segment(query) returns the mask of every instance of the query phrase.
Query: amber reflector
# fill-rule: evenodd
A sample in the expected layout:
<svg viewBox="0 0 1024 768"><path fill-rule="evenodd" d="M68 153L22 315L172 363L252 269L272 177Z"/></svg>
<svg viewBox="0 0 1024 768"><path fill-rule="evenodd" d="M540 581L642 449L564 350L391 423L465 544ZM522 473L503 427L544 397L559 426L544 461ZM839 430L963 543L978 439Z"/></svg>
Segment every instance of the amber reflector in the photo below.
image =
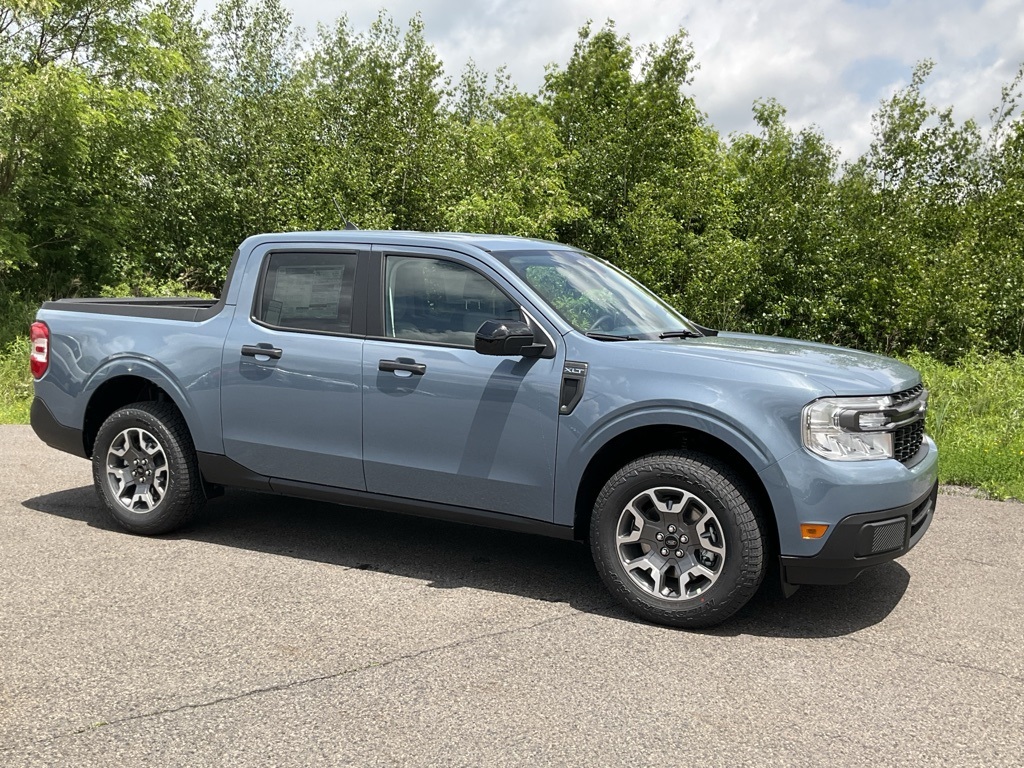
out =
<svg viewBox="0 0 1024 768"><path fill-rule="evenodd" d="M802 524L800 526L802 538L807 539L819 539L823 537L828 528L828 525L820 524Z"/></svg>

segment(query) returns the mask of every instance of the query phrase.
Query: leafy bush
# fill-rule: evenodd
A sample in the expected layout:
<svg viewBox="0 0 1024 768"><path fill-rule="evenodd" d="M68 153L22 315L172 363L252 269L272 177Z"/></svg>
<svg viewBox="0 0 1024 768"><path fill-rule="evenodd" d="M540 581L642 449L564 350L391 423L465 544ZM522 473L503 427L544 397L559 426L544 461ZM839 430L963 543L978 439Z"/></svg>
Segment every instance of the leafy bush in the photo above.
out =
<svg viewBox="0 0 1024 768"><path fill-rule="evenodd" d="M31 323L38 308L38 303L22 300L20 297L0 294L0 348L4 348L15 339L23 337L27 334Z"/></svg>

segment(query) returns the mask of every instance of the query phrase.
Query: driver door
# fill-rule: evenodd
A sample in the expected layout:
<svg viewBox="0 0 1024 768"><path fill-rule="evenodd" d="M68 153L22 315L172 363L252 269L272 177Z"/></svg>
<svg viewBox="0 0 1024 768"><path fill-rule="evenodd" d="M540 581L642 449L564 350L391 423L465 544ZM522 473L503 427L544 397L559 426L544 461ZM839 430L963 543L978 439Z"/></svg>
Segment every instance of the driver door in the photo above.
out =
<svg viewBox="0 0 1024 768"><path fill-rule="evenodd" d="M562 352L560 346L554 358L495 357L477 354L472 347L476 329L486 320L522 318L519 302L467 257L396 249L376 251L382 283L370 301L377 300L378 337L366 339L363 356L363 456L367 491L546 520L552 520L556 428Z"/></svg>

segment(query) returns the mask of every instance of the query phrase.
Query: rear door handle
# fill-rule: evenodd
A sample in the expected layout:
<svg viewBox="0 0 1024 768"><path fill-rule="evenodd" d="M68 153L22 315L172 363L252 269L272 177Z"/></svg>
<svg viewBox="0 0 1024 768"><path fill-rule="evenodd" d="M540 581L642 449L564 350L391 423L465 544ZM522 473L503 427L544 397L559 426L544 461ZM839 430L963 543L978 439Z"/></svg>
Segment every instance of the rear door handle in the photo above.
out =
<svg viewBox="0 0 1024 768"><path fill-rule="evenodd" d="M244 356L254 357L259 356L265 356L275 360L282 358L282 350L271 346L255 345L243 345L240 353Z"/></svg>
<svg viewBox="0 0 1024 768"><path fill-rule="evenodd" d="M401 359L397 360L379 360L378 370L388 372L406 371L416 375L423 375L426 371L426 365L417 363L413 360L407 359Z"/></svg>

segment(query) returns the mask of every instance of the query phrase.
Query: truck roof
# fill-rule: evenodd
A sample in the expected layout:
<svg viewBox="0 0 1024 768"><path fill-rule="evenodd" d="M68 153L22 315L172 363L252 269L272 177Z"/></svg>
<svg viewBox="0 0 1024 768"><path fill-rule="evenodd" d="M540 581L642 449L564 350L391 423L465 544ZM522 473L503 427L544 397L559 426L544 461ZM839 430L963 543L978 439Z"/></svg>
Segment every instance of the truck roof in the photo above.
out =
<svg viewBox="0 0 1024 768"><path fill-rule="evenodd" d="M259 243L300 240L310 242L381 244L435 247L454 244L469 245L488 251L541 249L577 250L565 244L541 239L504 235L452 232L430 232L387 230L326 230L322 231L304 231L280 233L268 233L251 236L242 245L251 247Z"/></svg>

